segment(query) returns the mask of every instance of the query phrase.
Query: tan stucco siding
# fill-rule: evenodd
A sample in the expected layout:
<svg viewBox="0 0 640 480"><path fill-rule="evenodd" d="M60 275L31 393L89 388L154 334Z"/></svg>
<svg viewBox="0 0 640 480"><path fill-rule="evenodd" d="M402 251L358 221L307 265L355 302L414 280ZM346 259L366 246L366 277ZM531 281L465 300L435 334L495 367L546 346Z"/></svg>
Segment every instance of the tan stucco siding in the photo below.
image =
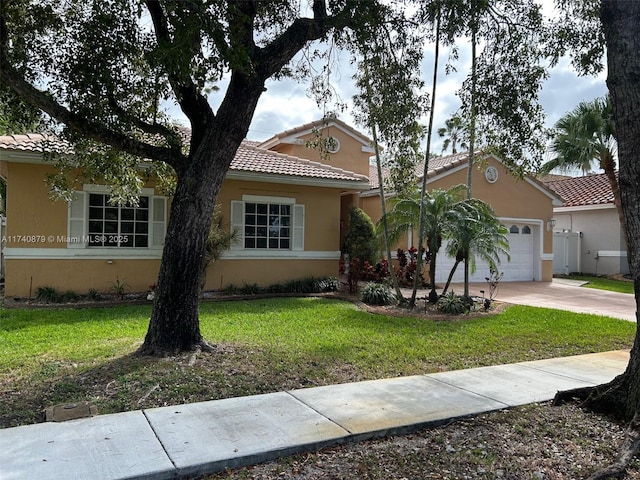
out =
<svg viewBox="0 0 640 480"><path fill-rule="evenodd" d="M305 205L304 251L339 251L339 241L340 227L339 223L340 207L340 190L333 189L293 185L274 184L231 180L226 180L216 201L221 205L224 218L227 224L230 220L231 201L242 201L243 195L294 198L296 204Z"/></svg>
<svg viewBox="0 0 640 480"><path fill-rule="evenodd" d="M505 223L509 223L509 219L518 224L529 223L535 234L541 236L539 252L534 253L534 262L539 262L539 278L543 281L551 281L552 277L553 263L551 256L553 247L553 233L546 228L547 222L553 217L553 208L552 199L541 189L525 180L518 179L511 175L502 164L490 158L485 162L474 168L472 180L472 196L480 199L491 205L499 218L505 219ZM467 170L465 166L429 179L428 189L447 189L456 185L467 183ZM379 196L368 196L360 198L360 205L371 217L375 223L380 217L381 211ZM499 173L497 181L493 184L487 181L484 174L485 169L489 164L496 167ZM398 247L407 248L407 239L403 239L392 250Z"/></svg>
<svg viewBox="0 0 640 480"><path fill-rule="evenodd" d="M367 176L369 175L369 158L372 154L363 151L364 145L353 137L347 134L340 129L334 126L330 126L322 130L322 138L334 137L340 142L340 149L336 153L328 155L328 158L323 158L318 148L307 147L307 142L313 142L317 140L313 133L308 134L300 137L301 144L288 144L282 143L273 147L272 150L282 153L327 164L331 166L343 169Z"/></svg>
<svg viewBox="0 0 640 480"><path fill-rule="evenodd" d="M6 213L7 211L7 241L4 247L11 248L66 248L67 222L67 204L63 201L52 201L49 196L49 188L45 182L46 174L54 171L52 167L32 164L26 164L8 163Z"/></svg>
<svg viewBox="0 0 640 480"><path fill-rule="evenodd" d="M90 289L94 289L101 293L112 293L113 284L117 281L125 283L127 292L143 292L148 290L149 286L156 282L160 261L156 259L143 260L123 259L116 258L112 260L102 259L39 259L35 260L23 259L6 260L6 289L5 296L10 297L26 297L30 294L34 297L38 287L48 286L53 287L62 292L70 290L80 294L86 294Z"/></svg>
<svg viewBox="0 0 640 480"><path fill-rule="evenodd" d="M489 183L484 176L484 168L474 167L472 182L472 197L480 199L490 204L498 217L528 218L550 220L553 213L551 199L538 189L526 181L514 177L499 163L489 159L485 165L495 165L499 172L499 176L495 183ZM466 184L467 176L467 170L464 168L451 174L429 182L429 189L439 188L445 189L458 184Z"/></svg>
<svg viewBox="0 0 640 480"><path fill-rule="evenodd" d="M334 277L338 276L339 263L338 259L325 260L291 259L227 259L223 259L210 266L207 275L207 281L205 285L205 290L217 290L233 285L241 287L247 284L252 285L267 286L292 280L313 277L317 278Z"/></svg>

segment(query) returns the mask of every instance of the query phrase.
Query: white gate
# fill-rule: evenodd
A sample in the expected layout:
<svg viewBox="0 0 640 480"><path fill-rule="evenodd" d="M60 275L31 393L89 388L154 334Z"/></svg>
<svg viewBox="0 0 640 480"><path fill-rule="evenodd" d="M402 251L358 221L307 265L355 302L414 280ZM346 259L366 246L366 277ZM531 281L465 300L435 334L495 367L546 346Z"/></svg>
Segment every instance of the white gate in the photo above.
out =
<svg viewBox="0 0 640 480"><path fill-rule="evenodd" d="M580 232L557 232L553 234L553 275L568 275L577 272L581 272L581 236Z"/></svg>

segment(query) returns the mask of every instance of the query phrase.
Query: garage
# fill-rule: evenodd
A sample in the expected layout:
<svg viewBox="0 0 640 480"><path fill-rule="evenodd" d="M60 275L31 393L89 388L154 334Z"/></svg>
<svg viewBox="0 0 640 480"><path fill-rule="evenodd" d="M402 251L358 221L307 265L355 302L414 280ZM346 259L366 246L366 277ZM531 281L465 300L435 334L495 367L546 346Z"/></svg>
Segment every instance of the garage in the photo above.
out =
<svg viewBox="0 0 640 480"><path fill-rule="evenodd" d="M535 249L536 227L527 223L509 223L507 227L509 231L510 261L504 258L499 265L499 271L505 273L501 281L533 281L535 277L534 253ZM436 284L445 284L455 261L444 253L447 249L444 243L437 258L436 275ZM489 267L485 262L477 261L475 274L470 275L470 282L485 282L490 273ZM460 283L464 282L464 273L463 264L459 264L452 281L452 283Z"/></svg>

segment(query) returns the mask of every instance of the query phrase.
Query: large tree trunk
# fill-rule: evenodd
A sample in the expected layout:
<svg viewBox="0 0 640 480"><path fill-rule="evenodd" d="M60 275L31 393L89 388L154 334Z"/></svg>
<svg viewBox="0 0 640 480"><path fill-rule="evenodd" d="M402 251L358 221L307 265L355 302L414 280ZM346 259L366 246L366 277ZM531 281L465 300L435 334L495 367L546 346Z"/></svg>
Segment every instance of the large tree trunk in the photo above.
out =
<svg viewBox="0 0 640 480"><path fill-rule="evenodd" d="M636 308L636 321L640 320L640 260L639 256L640 240L640 2L623 0L602 0L601 19L604 30L608 55L608 76L607 83L610 93L617 134L619 163L619 181L621 201L628 240L627 246L630 268L635 290ZM558 396L558 400L575 395L586 398L585 405L597 411L613 413L627 421L631 421L640 410L640 329L638 329L632 350L629 363L625 372L608 384L575 392L561 392Z"/></svg>
<svg viewBox="0 0 640 480"><path fill-rule="evenodd" d="M626 245L628 242L622 205L618 180L616 176L616 165L613 156L608 154L603 163L603 169L611 187L614 199L614 203L619 219Z"/></svg>
<svg viewBox="0 0 640 480"><path fill-rule="evenodd" d="M151 317L147 333L143 344L137 352L142 355L164 356L182 351L191 351L199 348L207 351L211 348L202 337L199 324L199 302L201 271L206 251L206 242L212 222L215 203L223 181L239 146L247 132L258 100L263 90L263 84L246 82L237 76L232 78L225 101L220 108L216 119L203 119L201 124L194 122L189 166L183 171L177 172L177 186L171 205L170 215Z"/></svg>

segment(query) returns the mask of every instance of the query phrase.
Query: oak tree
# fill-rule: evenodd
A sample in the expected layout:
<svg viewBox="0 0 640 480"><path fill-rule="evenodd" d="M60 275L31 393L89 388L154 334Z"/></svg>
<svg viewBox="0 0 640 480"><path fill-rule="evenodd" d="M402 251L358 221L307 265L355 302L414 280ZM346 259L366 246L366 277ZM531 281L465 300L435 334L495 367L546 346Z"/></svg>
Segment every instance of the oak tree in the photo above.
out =
<svg viewBox="0 0 640 480"><path fill-rule="evenodd" d="M121 176L132 179L140 159L167 166L176 179L150 324L140 353L156 355L210 347L201 336L198 315L200 269L206 256L206 244L218 192L240 143L244 139L267 80L291 73L291 60L311 43L365 24L381 5L371 0L311 1L307 11L295 0L88 0L0 0L0 80L24 101L44 111L61 125L61 135L75 144L76 152L102 153L94 168L110 170L114 182ZM189 121L189 135L172 124L165 105L176 104ZM225 78L223 99L215 110L206 95L213 88L219 88ZM135 194L135 180L129 190L123 189L124 197Z"/></svg>

